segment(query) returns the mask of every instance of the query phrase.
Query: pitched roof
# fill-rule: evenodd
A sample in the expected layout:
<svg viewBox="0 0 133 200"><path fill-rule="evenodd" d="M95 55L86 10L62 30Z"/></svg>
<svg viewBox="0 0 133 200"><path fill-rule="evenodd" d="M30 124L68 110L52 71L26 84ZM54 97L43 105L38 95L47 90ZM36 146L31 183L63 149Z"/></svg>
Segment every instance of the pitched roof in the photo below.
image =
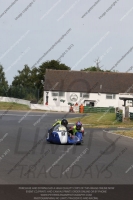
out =
<svg viewBox="0 0 133 200"><path fill-rule="evenodd" d="M51 70L47 69L46 71L45 78L44 90L47 91L59 91L72 92L99 93L111 93L115 94L120 93L133 93L133 73L126 73L106 72L100 72L82 71L78 71L58 70Z"/></svg>

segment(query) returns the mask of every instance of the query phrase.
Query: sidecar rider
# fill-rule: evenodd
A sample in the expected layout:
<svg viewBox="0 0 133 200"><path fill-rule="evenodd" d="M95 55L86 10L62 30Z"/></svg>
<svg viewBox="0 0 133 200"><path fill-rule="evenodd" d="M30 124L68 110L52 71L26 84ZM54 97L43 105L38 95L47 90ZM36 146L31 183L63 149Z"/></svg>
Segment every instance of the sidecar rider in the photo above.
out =
<svg viewBox="0 0 133 200"><path fill-rule="evenodd" d="M63 125L64 126L68 129L67 127L68 123L69 122L65 119L61 119L63 120L58 120L54 125L53 123L53 127L54 127L59 124Z"/></svg>
<svg viewBox="0 0 133 200"><path fill-rule="evenodd" d="M60 124L66 127L66 128L68 132L68 126L67 128L68 122L66 119L61 119L63 120L58 120L54 125L53 123L53 127L49 130L50 135L52 133L55 126L59 124Z"/></svg>
<svg viewBox="0 0 133 200"><path fill-rule="evenodd" d="M69 131L70 134L71 132L71 137L73 134L74 136L76 132L82 132L83 137L84 135L84 129L81 122L77 122Z"/></svg>

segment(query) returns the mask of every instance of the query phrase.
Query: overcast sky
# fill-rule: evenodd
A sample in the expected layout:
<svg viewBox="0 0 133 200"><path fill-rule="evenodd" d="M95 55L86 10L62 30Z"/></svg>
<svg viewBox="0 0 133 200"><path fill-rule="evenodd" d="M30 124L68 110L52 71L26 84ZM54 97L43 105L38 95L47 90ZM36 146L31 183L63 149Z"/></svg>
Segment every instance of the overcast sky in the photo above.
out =
<svg viewBox="0 0 133 200"><path fill-rule="evenodd" d="M78 70L92 66L95 60L99 57L101 61L100 65L101 65L103 69L110 69L112 68L121 72L125 72L133 66L133 50L131 49L133 46L133 0L63 0L0 0L0 62L3 66L8 83L11 84L13 77L18 74L17 70L22 70L25 64L28 64L30 68L36 63L36 68L43 62L54 59L56 60L60 57L60 61L73 69L71 70ZM69 47L71 46L63 58L61 56ZM133 69L128 72L133 72Z"/></svg>

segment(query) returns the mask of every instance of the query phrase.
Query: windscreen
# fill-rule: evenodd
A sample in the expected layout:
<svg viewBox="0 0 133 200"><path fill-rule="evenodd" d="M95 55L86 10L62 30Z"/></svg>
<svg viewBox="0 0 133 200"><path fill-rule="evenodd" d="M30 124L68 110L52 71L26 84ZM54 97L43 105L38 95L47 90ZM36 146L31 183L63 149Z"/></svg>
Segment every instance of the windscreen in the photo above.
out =
<svg viewBox="0 0 133 200"><path fill-rule="evenodd" d="M67 131L66 127L62 125L58 124L60 125L56 125L53 130L54 131L58 132Z"/></svg>

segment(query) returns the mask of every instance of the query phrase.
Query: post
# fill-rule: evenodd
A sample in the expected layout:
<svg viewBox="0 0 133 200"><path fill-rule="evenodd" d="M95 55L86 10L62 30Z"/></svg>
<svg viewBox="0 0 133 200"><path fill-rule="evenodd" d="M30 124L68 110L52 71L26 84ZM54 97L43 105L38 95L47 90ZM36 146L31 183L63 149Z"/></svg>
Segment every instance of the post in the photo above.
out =
<svg viewBox="0 0 133 200"><path fill-rule="evenodd" d="M46 105L48 105L48 93L50 92L46 92Z"/></svg>
<svg viewBox="0 0 133 200"><path fill-rule="evenodd" d="M126 100L124 100L124 105L126 108Z"/></svg>
<svg viewBox="0 0 133 200"><path fill-rule="evenodd" d="M39 102L39 88L38 90L38 98L37 96Z"/></svg>

